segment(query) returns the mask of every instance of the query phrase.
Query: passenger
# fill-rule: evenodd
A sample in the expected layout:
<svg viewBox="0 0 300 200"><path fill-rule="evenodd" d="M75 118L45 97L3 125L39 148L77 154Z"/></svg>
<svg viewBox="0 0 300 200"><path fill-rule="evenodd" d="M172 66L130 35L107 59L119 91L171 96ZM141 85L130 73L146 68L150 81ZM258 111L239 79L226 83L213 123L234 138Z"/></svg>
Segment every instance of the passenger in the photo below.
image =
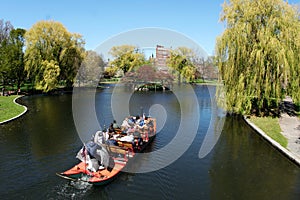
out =
<svg viewBox="0 0 300 200"><path fill-rule="evenodd" d="M139 138L140 136L140 132L138 130L138 126L135 126L133 134L134 138Z"/></svg>
<svg viewBox="0 0 300 200"><path fill-rule="evenodd" d="M128 122L128 118L125 118L123 122L122 121L121 130L123 131L127 131L130 127L130 126Z"/></svg>
<svg viewBox="0 0 300 200"><path fill-rule="evenodd" d="M135 118L135 123L138 124L140 120L140 116L137 115Z"/></svg>
<svg viewBox="0 0 300 200"><path fill-rule="evenodd" d="M107 131L103 131L103 137L105 141L106 142L109 138L109 132Z"/></svg>
<svg viewBox="0 0 300 200"><path fill-rule="evenodd" d="M144 119L141 119L138 124L138 126L141 130L145 125Z"/></svg>
<svg viewBox="0 0 300 200"><path fill-rule="evenodd" d="M122 132L121 127L120 129L119 123L118 125L115 119L113 122L113 127L114 133L121 134Z"/></svg>
<svg viewBox="0 0 300 200"><path fill-rule="evenodd" d="M135 123L135 119L133 117L129 117L128 120L128 124L130 125L134 125Z"/></svg>
<svg viewBox="0 0 300 200"><path fill-rule="evenodd" d="M141 133L139 131L137 126L136 125L135 130L133 134L134 138L134 143L135 147L137 145L142 145L143 143L142 136L141 138Z"/></svg>
<svg viewBox="0 0 300 200"><path fill-rule="evenodd" d="M146 128L148 128L150 126L151 122L151 120L147 117L145 117L144 122L145 129Z"/></svg>
<svg viewBox="0 0 300 200"><path fill-rule="evenodd" d="M110 130L107 132L112 133L114 132L113 123L111 123L108 130Z"/></svg>
<svg viewBox="0 0 300 200"><path fill-rule="evenodd" d="M148 119L148 121L147 125L149 134L152 135L154 132L154 127L153 120L152 119Z"/></svg>
<svg viewBox="0 0 300 200"><path fill-rule="evenodd" d="M121 127L117 124L116 120L113 120L113 129L119 129Z"/></svg>
<svg viewBox="0 0 300 200"><path fill-rule="evenodd" d="M153 121L150 119L148 117L146 123L148 127L153 127Z"/></svg>
<svg viewBox="0 0 300 200"><path fill-rule="evenodd" d="M127 133L127 135L133 135L133 134L135 131L135 129L133 125L132 125L128 128Z"/></svg>
<svg viewBox="0 0 300 200"><path fill-rule="evenodd" d="M95 134L94 138L94 142L99 145L104 144L105 144L106 141L104 135L103 137L103 132L101 131L97 131Z"/></svg>

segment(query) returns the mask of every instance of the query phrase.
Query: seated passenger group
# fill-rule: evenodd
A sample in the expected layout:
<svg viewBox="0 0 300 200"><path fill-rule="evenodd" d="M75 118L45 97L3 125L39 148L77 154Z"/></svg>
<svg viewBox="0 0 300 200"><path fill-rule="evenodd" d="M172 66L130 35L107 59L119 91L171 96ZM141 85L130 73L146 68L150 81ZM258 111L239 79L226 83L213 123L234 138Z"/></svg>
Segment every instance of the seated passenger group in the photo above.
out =
<svg viewBox="0 0 300 200"><path fill-rule="evenodd" d="M140 118L140 116L132 117L131 115L130 117L126 117L120 127L117 123L115 119L110 125L108 129L108 131L104 131L103 133L104 139L108 144L113 145L117 145L117 137L121 141L127 142L131 142L135 145L141 145L144 141L148 142L148 132L152 127L152 121L147 117ZM122 136L124 137L119 137ZM138 142L133 142L136 141Z"/></svg>

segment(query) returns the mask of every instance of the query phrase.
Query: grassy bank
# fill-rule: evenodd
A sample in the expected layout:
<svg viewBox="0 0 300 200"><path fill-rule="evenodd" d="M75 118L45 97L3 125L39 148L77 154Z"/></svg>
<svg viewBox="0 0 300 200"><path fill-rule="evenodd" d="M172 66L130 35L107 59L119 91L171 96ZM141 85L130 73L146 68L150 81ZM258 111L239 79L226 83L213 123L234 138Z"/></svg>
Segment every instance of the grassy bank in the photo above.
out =
<svg viewBox="0 0 300 200"><path fill-rule="evenodd" d="M288 141L281 133L282 130L281 129L279 124L279 120L278 118L266 117L251 117L250 120L251 121L262 130L269 136L277 142L282 146L286 148L288 143Z"/></svg>
<svg viewBox="0 0 300 200"><path fill-rule="evenodd" d="M2 122L9 119L19 115L20 114L25 110L24 107L20 106L21 105L16 105L13 101L17 96L18 95L14 95L10 96L7 97L5 96L0 96L0 122Z"/></svg>
<svg viewBox="0 0 300 200"><path fill-rule="evenodd" d="M203 85L201 84L206 85L214 85L218 84L218 80L206 80L198 79L190 82L191 83L198 84Z"/></svg>

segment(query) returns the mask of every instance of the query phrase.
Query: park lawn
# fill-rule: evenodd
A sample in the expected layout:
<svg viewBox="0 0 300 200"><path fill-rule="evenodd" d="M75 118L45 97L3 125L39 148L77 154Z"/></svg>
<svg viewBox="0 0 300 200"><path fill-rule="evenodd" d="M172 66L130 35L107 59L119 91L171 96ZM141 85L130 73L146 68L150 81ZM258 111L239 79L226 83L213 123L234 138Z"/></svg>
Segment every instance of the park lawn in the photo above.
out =
<svg viewBox="0 0 300 200"><path fill-rule="evenodd" d="M0 96L0 122L2 122L9 119L14 117L17 116L22 113L25 109L23 106L17 105L12 101L17 97L18 97L17 95L13 95L11 96L7 96L9 97L4 96Z"/></svg>
<svg viewBox="0 0 300 200"><path fill-rule="evenodd" d="M288 143L288 141L281 133L282 131L279 124L279 120L278 118L268 117L254 117L252 116L250 120L257 126L262 130L269 136L274 140L280 144L282 146L286 148Z"/></svg>

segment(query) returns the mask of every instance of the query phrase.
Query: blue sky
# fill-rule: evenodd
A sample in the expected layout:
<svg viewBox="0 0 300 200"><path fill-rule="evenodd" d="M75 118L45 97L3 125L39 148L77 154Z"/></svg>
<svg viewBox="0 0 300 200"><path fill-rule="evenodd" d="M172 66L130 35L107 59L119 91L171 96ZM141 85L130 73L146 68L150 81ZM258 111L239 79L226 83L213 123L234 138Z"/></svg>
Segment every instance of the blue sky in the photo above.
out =
<svg viewBox="0 0 300 200"><path fill-rule="evenodd" d="M1 2L0 15L0 19L11 22L13 26L28 29L34 24L41 20L52 20L61 22L70 32L80 33L86 41L86 50L93 50L106 40L117 34L139 28L149 27L164 28L180 32L193 40L205 50L209 55L213 54L216 37L220 35L224 29L224 24L220 23L219 19L222 8L221 6L224 0L201 1L197 0L172 1L170 0L108 0L88 0L84 1L74 0L71 1L63 0L40 1L34 0L21 1L17 0L11 0ZM294 3L299 3L299 0L288 1Z"/></svg>

